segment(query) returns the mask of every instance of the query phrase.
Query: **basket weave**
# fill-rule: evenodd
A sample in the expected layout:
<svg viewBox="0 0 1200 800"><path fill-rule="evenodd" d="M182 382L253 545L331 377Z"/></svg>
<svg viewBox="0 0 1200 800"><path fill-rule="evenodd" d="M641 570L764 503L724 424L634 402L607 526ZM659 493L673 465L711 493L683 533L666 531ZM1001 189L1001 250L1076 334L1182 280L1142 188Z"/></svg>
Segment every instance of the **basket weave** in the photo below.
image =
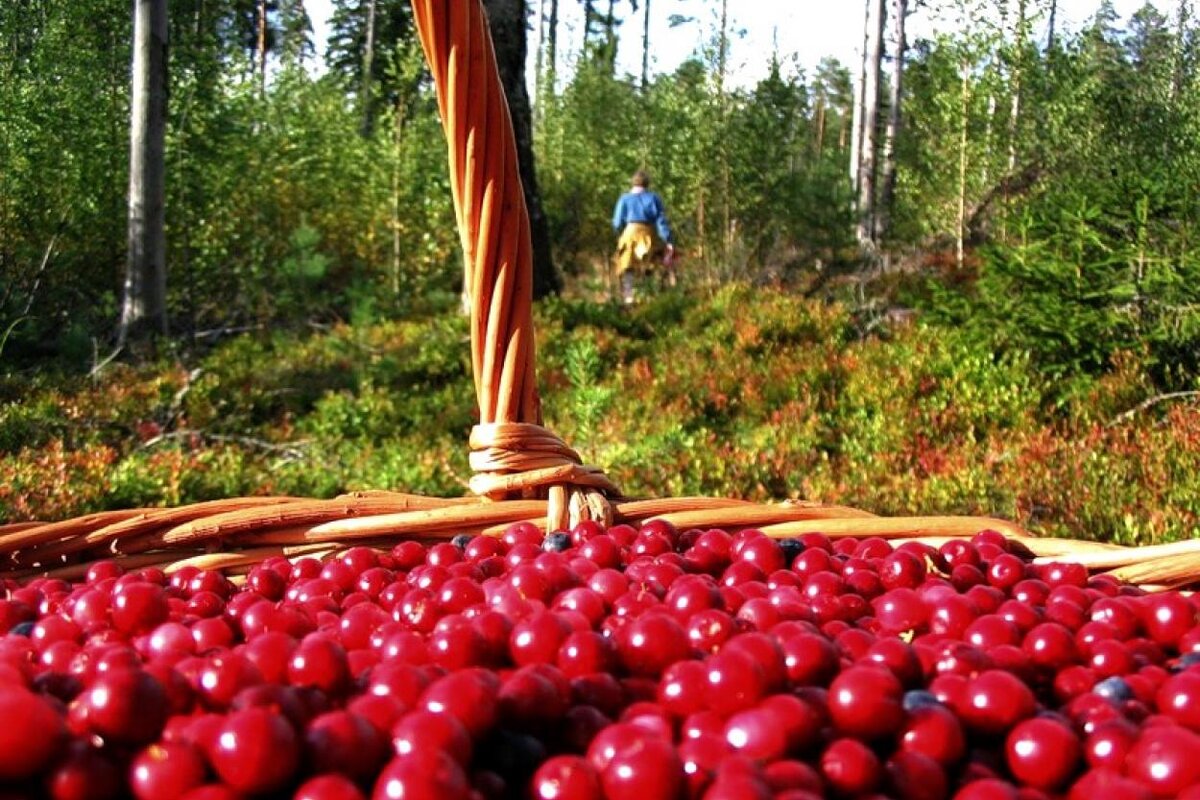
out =
<svg viewBox="0 0 1200 800"><path fill-rule="evenodd" d="M788 537L816 531L832 537L880 537L937 544L988 529L999 531L1038 558L1075 562L1149 588L1180 587L1200 575L1200 541L1141 548L1035 537L1010 522L986 517L881 517L853 508L800 501L768 505L718 498L629 499L596 467L583 464L578 454L543 425L535 375L535 342L531 312L532 265L529 220L519 176L515 139L481 0L413 0L416 24L434 82L447 141L453 203L465 261L466 284L471 298L471 357L480 422L470 434L473 497L446 499L383 491L358 492L327 500L285 497L234 498L179 507L109 511L51 523L24 522L0 526L0 577L21 579L41 575L70 579L82 576L92 561L110 558L129 568L158 566L170 573L189 565L239 575L269 557L323 557L353 545L388 546L400 538L437 541L462 533L498 535L513 522L531 522L546 531L564 529L588 518L607 525L665 518L680 528L759 528L771 536Z"/></svg>

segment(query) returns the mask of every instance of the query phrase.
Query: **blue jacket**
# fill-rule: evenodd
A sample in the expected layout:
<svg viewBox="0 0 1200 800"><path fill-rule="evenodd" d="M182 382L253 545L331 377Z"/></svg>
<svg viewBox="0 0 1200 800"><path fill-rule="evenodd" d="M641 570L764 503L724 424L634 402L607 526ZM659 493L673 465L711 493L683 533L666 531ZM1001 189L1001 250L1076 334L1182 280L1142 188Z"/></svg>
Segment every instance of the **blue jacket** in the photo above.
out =
<svg viewBox="0 0 1200 800"><path fill-rule="evenodd" d="M642 223L654 225L661 239L667 243L672 243L672 232L667 219L663 202L659 195L649 190L627 192L619 198L615 207L612 221L614 232L620 233L628 223Z"/></svg>

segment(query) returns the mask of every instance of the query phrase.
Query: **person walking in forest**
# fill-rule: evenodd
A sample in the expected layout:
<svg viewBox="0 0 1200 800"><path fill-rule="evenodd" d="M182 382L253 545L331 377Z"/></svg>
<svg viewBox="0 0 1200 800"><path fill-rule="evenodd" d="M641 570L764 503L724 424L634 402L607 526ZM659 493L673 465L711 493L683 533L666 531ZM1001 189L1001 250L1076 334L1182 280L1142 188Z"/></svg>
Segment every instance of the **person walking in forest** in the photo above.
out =
<svg viewBox="0 0 1200 800"><path fill-rule="evenodd" d="M616 203L612 221L614 233L618 234L616 265L623 302L627 305L633 304L635 282L638 276L647 272L657 264L662 264L664 282L671 286L675 285L673 234L667 218L664 203L658 194L650 190L650 176L640 168L632 176L630 190L621 196Z"/></svg>

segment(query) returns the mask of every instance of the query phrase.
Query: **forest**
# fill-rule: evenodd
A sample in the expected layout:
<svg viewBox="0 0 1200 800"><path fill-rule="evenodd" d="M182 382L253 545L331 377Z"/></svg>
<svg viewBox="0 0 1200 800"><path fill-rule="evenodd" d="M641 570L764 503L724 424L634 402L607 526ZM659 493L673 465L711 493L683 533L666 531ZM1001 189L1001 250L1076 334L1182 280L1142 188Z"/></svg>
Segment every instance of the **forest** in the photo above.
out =
<svg viewBox="0 0 1200 800"><path fill-rule="evenodd" d="M1200 517L1200 28L1189 0L1146 6L1123 18L1104 0L1081 26L1059 25L1056 0L866 0L861 62L803 68L794 53L761 53L765 78L746 88L730 79L730 55L739 45L736 4L712 0L687 29L703 31L693 57L666 73L649 70L649 40L632 34L674 11L668 0L486 0L518 135L528 145L523 171L534 224L537 307L547 414L630 487L763 498L812 497L901 513L919 509L1004 515L1037 530L1130 542L1186 536ZM154 14L146 66L152 101L161 102L161 175L131 167L131 118L137 119L135 20L129 0L8 0L0 5L0 522L271 490L320 494L384 485L442 493L461 491L470 414L460 255L438 111L406 0L334 0L328 42L317 43L303 0L137 0L137 13ZM636 167L648 168L671 213L681 257L681 285L623 313L612 302L610 209ZM143 237L131 197L148 175L160 184L161 234ZM617 70L617 47L644 47L640 75ZM564 29L559 11L582 4L582 30Z"/></svg>

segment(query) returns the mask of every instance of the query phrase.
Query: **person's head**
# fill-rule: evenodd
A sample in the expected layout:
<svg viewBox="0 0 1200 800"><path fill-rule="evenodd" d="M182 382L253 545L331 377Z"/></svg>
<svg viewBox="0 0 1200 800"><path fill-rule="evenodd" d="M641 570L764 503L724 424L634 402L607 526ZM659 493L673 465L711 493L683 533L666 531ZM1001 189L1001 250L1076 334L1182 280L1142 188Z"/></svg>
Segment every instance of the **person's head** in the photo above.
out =
<svg viewBox="0 0 1200 800"><path fill-rule="evenodd" d="M649 188L651 182L649 174L646 171L639 169L633 175L631 179L632 187Z"/></svg>

